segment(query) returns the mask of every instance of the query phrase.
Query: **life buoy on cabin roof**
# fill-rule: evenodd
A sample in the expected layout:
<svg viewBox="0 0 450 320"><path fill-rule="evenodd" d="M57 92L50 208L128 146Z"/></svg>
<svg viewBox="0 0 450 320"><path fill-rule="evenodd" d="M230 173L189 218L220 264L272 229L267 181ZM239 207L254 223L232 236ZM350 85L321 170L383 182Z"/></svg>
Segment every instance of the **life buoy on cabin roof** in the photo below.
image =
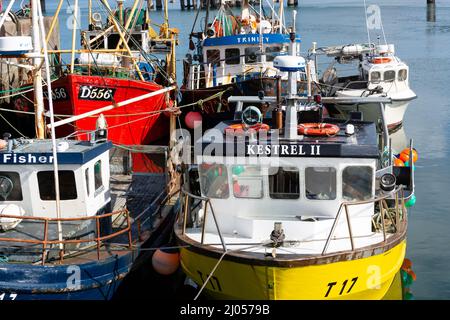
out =
<svg viewBox="0 0 450 320"><path fill-rule="evenodd" d="M232 134L243 134L246 128L249 131L253 130L256 131L266 131L270 130L270 126L266 124L262 123L260 123L247 127L242 123L238 123L240 124L233 124L225 128L225 133Z"/></svg>
<svg viewBox="0 0 450 320"><path fill-rule="evenodd" d="M304 123L298 125L298 132L300 135L317 136L331 136L337 134L340 130L338 126L333 124L325 123Z"/></svg>
<svg viewBox="0 0 450 320"><path fill-rule="evenodd" d="M377 58L373 58L371 62L374 64L379 64L388 63L392 61L392 58L386 57L375 57Z"/></svg>

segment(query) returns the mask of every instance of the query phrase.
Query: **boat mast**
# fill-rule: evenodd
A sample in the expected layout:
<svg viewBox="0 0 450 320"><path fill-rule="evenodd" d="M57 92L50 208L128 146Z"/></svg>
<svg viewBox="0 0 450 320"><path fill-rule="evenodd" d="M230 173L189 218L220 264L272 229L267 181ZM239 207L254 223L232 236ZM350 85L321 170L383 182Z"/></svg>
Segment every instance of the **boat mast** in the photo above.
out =
<svg viewBox="0 0 450 320"><path fill-rule="evenodd" d="M76 34L77 30L78 8L78 0L75 0L73 15L72 34L72 43L71 62L71 66L70 73L73 74L74 72L75 57L76 43Z"/></svg>
<svg viewBox="0 0 450 320"><path fill-rule="evenodd" d="M92 0L89 0L88 3L88 23L90 27L92 24Z"/></svg>
<svg viewBox="0 0 450 320"><path fill-rule="evenodd" d="M285 139L290 140L294 140L298 138L297 129L297 122L298 124L297 115L296 97L297 95L297 72L290 71L288 74L288 91L285 126ZM293 24L292 29L290 33L290 43L289 54L294 57L298 56L297 55L296 34L296 29L295 25L297 12L293 9Z"/></svg>
<svg viewBox="0 0 450 320"><path fill-rule="evenodd" d="M48 96L48 103L50 115L51 131L52 147L54 171L55 195L56 215L57 219L61 219L60 195L57 151L56 138L54 123L54 118L52 94L51 82L50 65L48 56L47 43L45 37L45 30L41 4L39 0L33 0L33 20L33 34L37 33L38 37L36 43L40 43L42 46L43 53L46 70L47 92ZM64 251L61 221L57 220L57 226L59 246L60 264L62 261ZM36 82L40 88L42 93L42 82ZM43 98L41 102L43 106ZM36 21L36 26L34 23Z"/></svg>
<svg viewBox="0 0 450 320"><path fill-rule="evenodd" d="M35 119L35 123L36 139L45 139L44 101L42 85L42 73L41 69L42 63L42 49L39 32L38 0L31 0L32 20L32 38L34 50L34 99Z"/></svg>

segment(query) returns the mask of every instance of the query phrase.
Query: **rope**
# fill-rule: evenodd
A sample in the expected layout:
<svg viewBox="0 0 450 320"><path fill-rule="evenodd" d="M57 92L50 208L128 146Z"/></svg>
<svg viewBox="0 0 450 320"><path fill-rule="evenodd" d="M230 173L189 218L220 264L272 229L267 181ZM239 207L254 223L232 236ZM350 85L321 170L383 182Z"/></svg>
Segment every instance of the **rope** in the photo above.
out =
<svg viewBox="0 0 450 320"><path fill-rule="evenodd" d="M215 271L221 262L222 260L228 252L229 251L225 251L221 256L218 261L215 265L213 269L212 269L210 273L204 282L202 286L193 300L197 300L200 295L213 275Z"/></svg>

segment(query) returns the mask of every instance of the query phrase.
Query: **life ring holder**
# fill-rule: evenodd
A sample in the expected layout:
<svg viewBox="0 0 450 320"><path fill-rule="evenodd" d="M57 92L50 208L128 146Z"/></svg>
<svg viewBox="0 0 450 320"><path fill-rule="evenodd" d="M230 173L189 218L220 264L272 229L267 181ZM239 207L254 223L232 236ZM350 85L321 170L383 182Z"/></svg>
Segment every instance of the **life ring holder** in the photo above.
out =
<svg viewBox="0 0 450 320"><path fill-rule="evenodd" d="M336 124L322 123L304 123L298 125L298 134L302 135L313 136L333 136L337 134L340 130L339 126L335 125Z"/></svg>

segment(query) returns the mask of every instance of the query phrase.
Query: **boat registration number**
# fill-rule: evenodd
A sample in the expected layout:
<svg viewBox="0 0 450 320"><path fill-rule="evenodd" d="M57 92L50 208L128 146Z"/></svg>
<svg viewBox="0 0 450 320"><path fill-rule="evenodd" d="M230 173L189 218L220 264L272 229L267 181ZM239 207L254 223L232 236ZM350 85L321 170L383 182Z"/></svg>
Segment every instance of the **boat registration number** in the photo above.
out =
<svg viewBox="0 0 450 320"><path fill-rule="evenodd" d="M70 97L69 96L67 93L65 88L64 87L61 87L57 88L52 88L52 99L53 101L66 100ZM43 94L46 100L47 98L48 100L48 91L44 89Z"/></svg>
<svg viewBox="0 0 450 320"><path fill-rule="evenodd" d="M107 101L111 101L114 96L116 89L100 87L84 85L80 86L78 98L81 100L88 100Z"/></svg>
<svg viewBox="0 0 450 320"><path fill-rule="evenodd" d="M0 293L0 301L7 300L15 300L17 296L17 294L15 293L8 293L10 294L4 293Z"/></svg>

